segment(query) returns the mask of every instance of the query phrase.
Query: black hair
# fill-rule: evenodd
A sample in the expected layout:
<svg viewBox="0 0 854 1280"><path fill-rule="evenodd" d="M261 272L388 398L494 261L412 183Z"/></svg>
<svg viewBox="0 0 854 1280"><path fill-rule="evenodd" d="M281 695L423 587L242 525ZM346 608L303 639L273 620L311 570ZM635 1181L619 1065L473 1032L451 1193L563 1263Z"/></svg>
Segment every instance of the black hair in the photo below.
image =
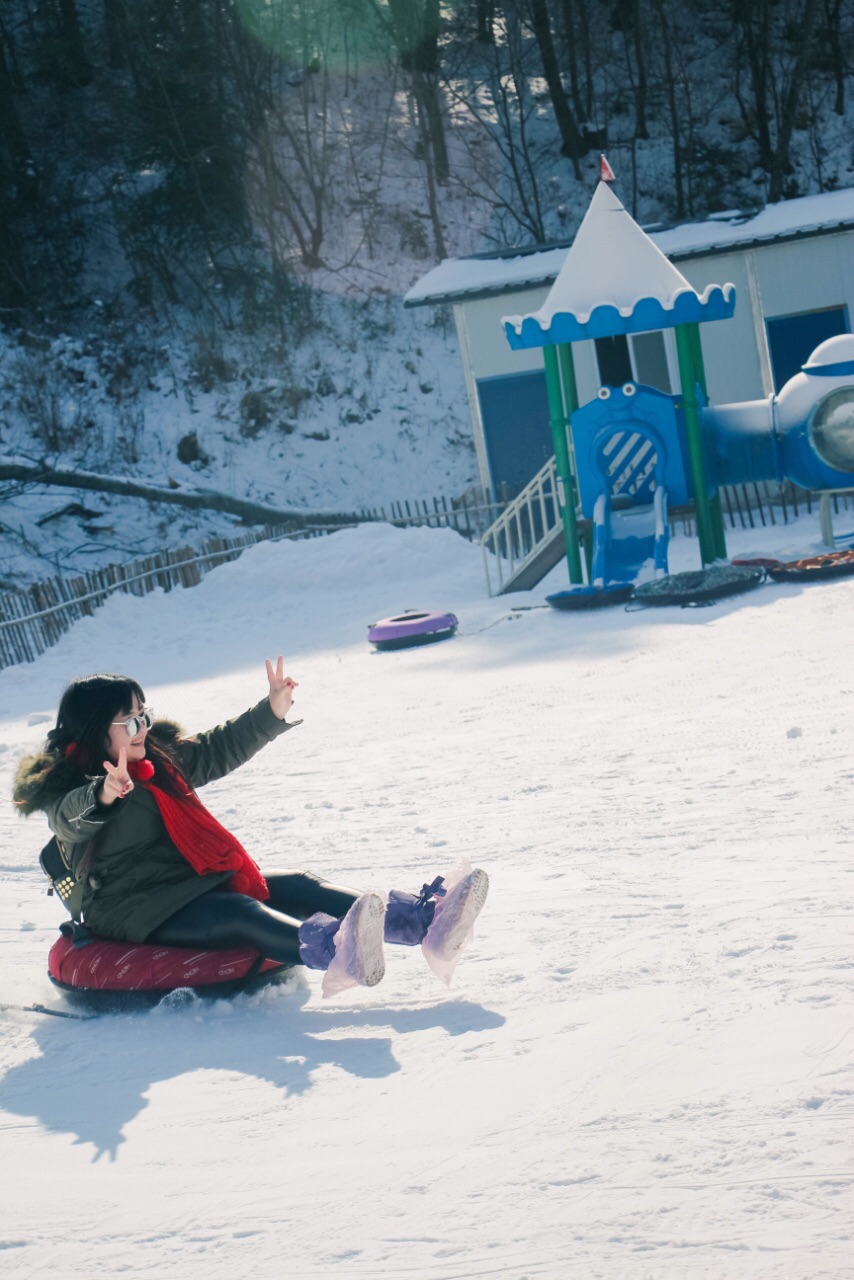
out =
<svg viewBox="0 0 854 1280"><path fill-rule="evenodd" d="M138 682L127 676L110 674L96 674L74 679L63 693L58 710L56 726L47 734L47 749L59 758L72 760L83 774L101 774L111 722L124 715L130 715L134 696L142 707L145 702L144 692ZM186 782L178 761L167 745L150 737L146 741L146 754L155 769L154 784L173 794L183 794L174 779L175 772Z"/></svg>

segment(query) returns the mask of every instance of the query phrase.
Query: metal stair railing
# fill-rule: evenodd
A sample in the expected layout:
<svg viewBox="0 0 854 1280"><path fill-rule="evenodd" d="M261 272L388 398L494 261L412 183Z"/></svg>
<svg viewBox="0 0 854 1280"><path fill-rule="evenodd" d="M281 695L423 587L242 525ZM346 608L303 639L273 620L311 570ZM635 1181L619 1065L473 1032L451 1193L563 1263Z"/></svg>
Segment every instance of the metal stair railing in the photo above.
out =
<svg viewBox="0 0 854 1280"><path fill-rule="evenodd" d="M556 465L553 455L544 466L483 534L480 539L489 596L502 594L554 536L557 528L563 526L557 498ZM498 590L493 592L490 571L490 551L494 560L498 578Z"/></svg>

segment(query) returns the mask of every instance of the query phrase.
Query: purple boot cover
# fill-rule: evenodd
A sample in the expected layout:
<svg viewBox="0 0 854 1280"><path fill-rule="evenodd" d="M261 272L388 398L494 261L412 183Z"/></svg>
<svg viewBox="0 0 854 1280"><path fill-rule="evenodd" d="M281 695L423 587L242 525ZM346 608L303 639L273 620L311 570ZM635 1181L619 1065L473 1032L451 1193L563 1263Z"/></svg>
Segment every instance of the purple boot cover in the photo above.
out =
<svg viewBox="0 0 854 1280"><path fill-rule="evenodd" d="M415 946L422 942L433 920L436 909L435 897L443 897L446 891L442 886L444 878L438 875L432 883L423 885L420 895L416 895L396 890L390 892L386 908L384 938L386 943Z"/></svg>
<svg viewBox="0 0 854 1280"><path fill-rule="evenodd" d="M364 893L356 900L342 920L334 941L335 953L326 970L322 984L322 994L326 998L356 985L372 987L381 980L385 972L383 942L385 906L381 897L375 893Z"/></svg>
<svg viewBox="0 0 854 1280"><path fill-rule="evenodd" d="M341 920L325 913L318 912L301 924L298 931L300 959L304 965L312 969L326 970L334 957L336 949L334 941L334 937L341 925Z"/></svg>
<svg viewBox="0 0 854 1280"><path fill-rule="evenodd" d="M462 860L451 872L446 882L447 894L437 903L433 921L422 943L422 950L429 967L448 986L462 951L473 937L475 921L485 902L489 886L487 873L478 867L472 870L468 861Z"/></svg>

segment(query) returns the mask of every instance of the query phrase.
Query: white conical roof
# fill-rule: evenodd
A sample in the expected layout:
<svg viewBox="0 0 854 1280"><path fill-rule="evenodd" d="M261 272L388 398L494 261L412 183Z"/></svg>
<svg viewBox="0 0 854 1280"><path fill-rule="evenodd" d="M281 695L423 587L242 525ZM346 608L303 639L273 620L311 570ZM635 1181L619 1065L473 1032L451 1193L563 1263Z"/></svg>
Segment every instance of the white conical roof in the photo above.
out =
<svg viewBox="0 0 854 1280"><path fill-rule="evenodd" d="M536 330L540 331L542 341L555 340L550 331L557 316L562 319L561 327L577 337L593 336L667 326L687 320L704 318L700 313L711 302L713 312L720 312L722 303L730 315L734 306L734 286L709 285L701 296L636 223L606 182L599 183L577 234L543 306L530 316L506 316L502 322L512 342L511 329L520 336L524 323L529 340L523 345L536 345ZM580 332L599 308L605 308L590 335ZM636 323L632 322L639 304L643 304ZM724 296L712 299L712 291ZM680 297L684 302L674 312ZM721 318L717 313L705 318Z"/></svg>

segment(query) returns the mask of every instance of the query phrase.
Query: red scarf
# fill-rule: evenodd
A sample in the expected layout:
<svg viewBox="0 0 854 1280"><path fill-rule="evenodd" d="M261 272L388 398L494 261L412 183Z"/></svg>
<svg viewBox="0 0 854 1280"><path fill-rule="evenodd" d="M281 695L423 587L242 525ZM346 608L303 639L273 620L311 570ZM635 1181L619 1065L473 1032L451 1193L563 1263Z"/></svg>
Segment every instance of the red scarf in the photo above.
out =
<svg viewBox="0 0 854 1280"><path fill-rule="evenodd" d="M200 875L226 871L233 873L225 885L228 890L250 896L260 901L266 901L270 895L268 887L258 867L237 839L210 813L184 781L175 774L175 780L185 793L176 797L151 784L155 769L149 759L129 763L128 771L133 780L147 789L155 800L169 836L181 854Z"/></svg>

